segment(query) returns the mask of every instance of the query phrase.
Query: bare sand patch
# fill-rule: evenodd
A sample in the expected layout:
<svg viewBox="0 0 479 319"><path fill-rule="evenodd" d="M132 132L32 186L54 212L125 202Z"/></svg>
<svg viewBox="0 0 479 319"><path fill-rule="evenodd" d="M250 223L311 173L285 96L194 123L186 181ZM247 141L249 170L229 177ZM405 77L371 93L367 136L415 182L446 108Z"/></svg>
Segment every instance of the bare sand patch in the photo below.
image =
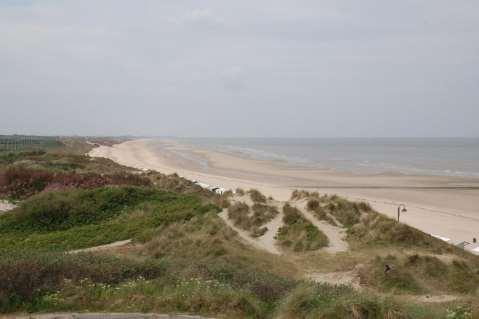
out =
<svg viewBox="0 0 479 319"><path fill-rule="evenodd" d="M256 238L252 238L247 231L241 229L235 226L233 222L228 218L228 214L227 210L223 210L219 215L227 225L237 232L241 239L246 243L258 249L266 251L272 254L279 255L282 253L277 246L274 237L277 231L276 227L279 228L282 223L282 213L278 214L274 219L267 224L268 230L266 234L260 237Z"/></svg>
<svg viewBox="0 0 479 319"><path fill-rule="evenodd" d="M130 239L127 240L119 241L108 244L92 247L81 249L69 251L70 254L89 252L97 252L110 250L116 248L122 247L130 244L133 241Z"/></svg>
<svg viewBox="0 0 479 319"><path fill-rule="evenodd" d="M321 273L317 272L306 274L306 278L318 283L324 283L332 285L349 285L356 289L360 289L360 279L358 274L356 270L352 270L350 271L339 272Z"/></svg>
<svg viewBox="0 0 479 319"><path fill-rule="evenodd" d="M0 200L0 214L3 213L7 212L16 208L16 205L10 203L6 201Z"/></svg>

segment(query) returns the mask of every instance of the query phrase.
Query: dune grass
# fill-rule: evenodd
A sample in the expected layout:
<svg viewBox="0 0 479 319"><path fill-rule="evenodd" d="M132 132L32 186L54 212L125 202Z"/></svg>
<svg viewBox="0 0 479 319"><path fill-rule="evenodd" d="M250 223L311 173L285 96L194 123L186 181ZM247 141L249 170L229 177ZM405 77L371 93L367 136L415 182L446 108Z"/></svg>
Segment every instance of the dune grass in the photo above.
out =
<svg viewBox="0 0 479 319"><path fill-rule="evenodd" d="M290 294L279 308L277 318L282 319L302 319L325 318L338 319L343 318L362 319L360 318L377 319L427 318L441 318L443 310L414 305L401 304L387 298L370 295L358 292L347 286L334 286L323 284L304 283L296 287Z"/></svg>
<svg viewBox="0 0 479 319"><path fill-rule="evenodd" d="M338 225L332 216L331 217L321 205L320 200L312 198L314 199L309 199L306 205L306 209L314 214L314 215L317 219L325 221L334 226L338 226Z"/></svg>
<svg viewBox="0 0 479 319"><path fill-rule="evenodd" d="M264 195L259 191L255 189L251 189L246 193L248 193L251 199L254 203L266 203L267 199L265 195Z"/></svg>
<svg viewBox="0 0 479 319"><path fill-rule="evenodd" d="M270 221L280 213L275 207L259 203L254 203L252 207L249 207L246 203L240 202L236 202L228 207L228 218L232 220L235 226L247 231L253 237L259 237L263 235L267 232L267 227L263 226Z"/></svg>
<svg viewBox="0 0 479 319"><path fill-rule="evenodd" d="M283 211L284 216L283 219L284 225L279 228L276 238L283 247L291 249L297 252L316 250L327 246L329 243L327 236L318 229L315 226L302 216L301 212L296 208L288 204L284 204Z"/></svg>
<svg viewBox="0 0 479 319"><path fill-rule="evenodd" d="M93 276L86 276L79 280L68 277L53 288L46 290L21 307L38 311L82 311L86 309L90 311L141 312L183 312L208 315L220 315L230 318L269 318L281 301L297 283L293 280L291 272L294 266L279 257L269 256L243 245L232 230L228 228L215 213L208 213L194 217L183 223L174 223L157 228L142 248L131 256L139 261L130 266L140 271L134 272L133 270L119 280L99 280Z"/></svg>
<svg viewBox="0 0 479 319"><path fill-rule="evenodd" d="M435 253L456 253L460 255L464 255L464 252L455 247L444 242L408 225L400 223L392 219L373 211L363 215L360 221L348 229L348 234L347 238L350 243L356 246L399 246L411 248L423 248Z"/></svg>
<svg viewBox="0 0 479 319"><path fill-rule="evenodd" d="M471 262L455 259L450 262L445 262L433 256L413 254L406 257L401 256L389 255L382 257L377 257L361 268L360 274L362 282L369 286L385 292L416 294L422 293L465 294L474 294L479 292L479 267ZM390 266L391 270L386 273L384 270L386 264Z"/></svg>
<svg viewBox="0 0 479 319"><path fill-rule="evenodd" d="M0 253L0 312L6 312L24 308L30 311L40 310L39 302L44 296L55 292L63 286L66 280L78 283L85 280L97 283L108 284L117 284L126 280L139 277L150 279L162 276L165 272L166 267L163 261L151 260L141 261L110 256L97 256L89 254L42 253L31 250L5 253Z"/></svg>

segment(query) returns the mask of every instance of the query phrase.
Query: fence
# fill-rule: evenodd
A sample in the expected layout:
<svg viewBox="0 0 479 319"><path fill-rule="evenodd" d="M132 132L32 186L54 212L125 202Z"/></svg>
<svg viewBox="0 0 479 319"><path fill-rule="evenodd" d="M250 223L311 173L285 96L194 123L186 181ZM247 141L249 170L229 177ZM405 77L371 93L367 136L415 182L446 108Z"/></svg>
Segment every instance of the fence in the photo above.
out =
<svg viewBox="0 0 479 319"><path fill-rule="evenodd" d="M42 149L48 147L52 147L60 145L60 143L57 138L49 137L27 136L0 136L0 151L14 151L31 150Z"/></svg>

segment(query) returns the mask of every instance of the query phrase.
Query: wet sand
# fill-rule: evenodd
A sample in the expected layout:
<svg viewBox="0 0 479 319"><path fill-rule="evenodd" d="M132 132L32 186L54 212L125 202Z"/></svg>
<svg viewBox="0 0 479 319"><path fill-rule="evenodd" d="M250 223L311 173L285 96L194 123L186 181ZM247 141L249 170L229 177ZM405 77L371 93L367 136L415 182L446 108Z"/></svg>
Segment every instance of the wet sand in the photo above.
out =
<svg viewBox="0 0 479 319"><path fill-rule="evenodd" d="M353 200L363 200L368 202L377 210L391 217L397 218L397 205L405 203L409 211L401 215L401 221L432 234L450 238L455 242L466 241L471 242L473 237L479 237L479 179L470 178L435 176L418 176L395 174L358 175L328 170L321 170L290 166L280 162L253 160L215 151L200 149L178 144L170 140L155 141L144 139L130 141L111 146L101 146L91 151L90 155L109 158L121 164L141 169L152 169L167 174L176 173L186 178L229 189L242 188L255 188L279 200L288 200L293 189L304 189L343 196Z"/></svg>

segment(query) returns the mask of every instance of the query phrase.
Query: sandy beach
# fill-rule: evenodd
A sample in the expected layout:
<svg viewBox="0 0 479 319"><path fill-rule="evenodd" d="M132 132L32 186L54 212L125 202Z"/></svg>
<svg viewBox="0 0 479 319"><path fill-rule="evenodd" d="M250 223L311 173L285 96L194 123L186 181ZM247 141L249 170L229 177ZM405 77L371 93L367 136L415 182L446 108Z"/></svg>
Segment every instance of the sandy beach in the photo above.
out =
<svg viewBox="0 0 479 319"><path fill-rule="evenodd" d="M90 151L90 156L108 158L124 165L141 169L151 169L167 174L176 173L186 178L229 189L242 188L255 188L279 200L288 200L293 189L305 189L322 193L341 195L350 199L367 201L377 210L393 218L397 218L397 208L400 203L406 204L408 211L401 214L401 221L431 234L449 238L455 243L463 241L471 242L473 237L479 238L479 179L458 177L438 176L418 176L394 174L357 175L349 173L300 167L294 167L278 162L249 159L221 152L195 148L167 140L154 140L143 139L129 141L111 146L100 146Z"/></svg>

